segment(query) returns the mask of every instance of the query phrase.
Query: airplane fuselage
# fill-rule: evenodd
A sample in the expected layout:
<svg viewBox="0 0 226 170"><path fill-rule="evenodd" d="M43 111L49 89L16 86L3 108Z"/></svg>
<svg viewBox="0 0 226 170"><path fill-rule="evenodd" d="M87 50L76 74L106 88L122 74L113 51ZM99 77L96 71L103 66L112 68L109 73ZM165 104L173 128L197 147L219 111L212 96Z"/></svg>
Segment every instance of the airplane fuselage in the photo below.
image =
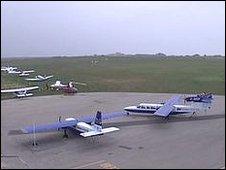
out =
<svg viewBox="0 0 226 170"><path fill-rule="evenodd" d="M143 113L149 113L153 114L155 112L161 107L164 105L162 104L154 104L142 103L137 106L129 106L124 108L124 110L128 112ZM190 113L195 111L193 107L184 105L174 105L174 109L171 112L171 114L181 114Z"/></svg>

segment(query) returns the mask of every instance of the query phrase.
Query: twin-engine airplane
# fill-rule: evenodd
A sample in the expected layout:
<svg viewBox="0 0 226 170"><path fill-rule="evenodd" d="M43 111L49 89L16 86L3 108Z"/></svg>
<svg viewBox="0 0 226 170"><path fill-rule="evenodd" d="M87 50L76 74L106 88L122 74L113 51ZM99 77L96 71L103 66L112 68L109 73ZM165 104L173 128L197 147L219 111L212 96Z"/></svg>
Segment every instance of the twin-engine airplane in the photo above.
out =
<svg viewBox="0 0 226 170"><path fill-rule="evenodd" d="M27 93L27 91L34 90L40 88L37 86L33 86L35 87L27 87L23 88L13 89L1 90L1 93L13 93L17 96L16 97L20 98L25 97L33 96L33 93Z"/></svg>
<svg viewBox="0 0 226 170"><path fill-rule="evenodd" d="M47 80L53 77L53 75L48 76L44 76L38 75L36 76L34 77L36 78L27 78L24 80L31 81L39 82Z"/></svg>
<svg viewBox="0 0 226 170"><path fill-rule="evenodd" d="M45 132L64 131L64 137L68 138L67 130L71 130L77 132L79 132L79 135L84 137L88 137L100 135L111 132L119 130L119 128L115 127L113 127L103 128L102 123L102 119L109 119L113 117L122 116L122 113L114 113L109 115L107 114L102 117L102 114L99 110L94 118L89 116L90 117L81 118L77 119L73 118L68 118L63 121L59 120L58 122L50 124L44 125L34 126L30 126L23 128L19 130L11 130L9 131L9 135L29 134L33 134L38 133Z"/></svg>
<svg viewBox="0 0 226 170"><path fill-rule="evenodd" d="M143 113L150 113L156 116L165 117L167 118L170 115L180 114L191 113L195 114L196 108L190 106L184 105L177 105L175 104L179 102L181 96L174 96L171 98L163 104L154 104L142 103L137 106L129 106L124 108L124 109L127 113L128 116L130 112Z"/></svg>

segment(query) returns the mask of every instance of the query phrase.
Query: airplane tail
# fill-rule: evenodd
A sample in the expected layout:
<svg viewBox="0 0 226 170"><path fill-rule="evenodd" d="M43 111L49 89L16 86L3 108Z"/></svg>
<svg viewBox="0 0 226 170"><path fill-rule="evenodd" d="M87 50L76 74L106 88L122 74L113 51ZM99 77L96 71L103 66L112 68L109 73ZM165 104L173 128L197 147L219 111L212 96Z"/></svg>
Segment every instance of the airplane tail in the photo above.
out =
<svg viewBox="0 0 226 170"><path fill-rule="evenodd" d="M120 129L116 127L102 128L102 113L99 111L98 110L95 118L91 124L95 127L96 127L96 130L82 133L79 134L84 137L88 137L102 135L106 133L113 132L118 130Z"/></svg>
<svg viewBox="0 0 226 170"><path fill-rule="evenodd" d="M99 111L97 111L97 113L93 123L94 124L101 126L102 126L102 113Z"/></svg>

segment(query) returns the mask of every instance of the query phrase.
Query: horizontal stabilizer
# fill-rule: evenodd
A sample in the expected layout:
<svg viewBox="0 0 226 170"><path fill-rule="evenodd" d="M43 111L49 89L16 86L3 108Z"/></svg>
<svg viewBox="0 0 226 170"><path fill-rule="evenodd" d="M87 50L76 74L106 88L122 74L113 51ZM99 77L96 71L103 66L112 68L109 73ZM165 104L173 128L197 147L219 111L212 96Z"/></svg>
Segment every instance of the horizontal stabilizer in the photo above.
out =
<svg viewBox="0 0 226 170"><path fill-rule="evenodd" d="M93 131L81 133L79 134L84 137L89 137L94 136L101 135L105 133L111 132L119 130L120 129L115 127L111 127L109 128L105 128L100 131Z"/></svg>
<svg viewBox="0 0 226 170"><path fill-rule="evenodd" d="M119 130L119 128L113 127L108 127L110 128L106 128L102 129L102 132L105 133L111 132Z"/></svg>

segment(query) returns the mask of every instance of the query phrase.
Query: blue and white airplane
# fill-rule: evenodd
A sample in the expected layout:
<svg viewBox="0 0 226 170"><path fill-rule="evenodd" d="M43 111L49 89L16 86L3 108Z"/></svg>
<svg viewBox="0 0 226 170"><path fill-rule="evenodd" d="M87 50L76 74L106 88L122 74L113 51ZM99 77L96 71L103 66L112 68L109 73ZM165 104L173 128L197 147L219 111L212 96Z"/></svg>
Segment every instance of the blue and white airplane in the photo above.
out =
<svg viewBox="0 0 226 170"><path fill-rule="evenodd" d="M211 103L212 99L213 101L213 97L212 93L206 93L208 94L204 93L201 93L203 94L198 94L195 96L190 96L185 98L184 100L188 102L200 102L207 103Z"/></svg>
<svg viewBox="0 0 226 170"><path fill-rule="evenodd" d="M142 103L137 106L129 106L124 108L124 109L127 113L128 116L131 113L129 112L142 113L150 113L156 116L164 117L168 117L169 115L182 114L191 113L195 114L196 108L186 105L177 105L177 104L179 101L181 96L173 96L173 97L163 104L156 104Z"/></svg>
<svg viewBox="0 0 226 170"><path fill-rule="evenodd" d="M44 132L63 131L64 131L64 137L68 138L67 130L70 130L75 131L80 133L78 134L84 137L88 137L100 135L111 132L119 130L119 128L115 127L113 127L103 128L102 124L102 120L104 119L108 119L116 117L120 117L124 114L119 112L108 114L104 114L103 118L102 116L102 112L98 111L95 117L91 116L84 117L76 119L74 118L67 118L63 121L62 122L59 118L58 122L50 124L45 125L31 126L26 127L19 130L13 130L9 131L9 135L28 134L32 134Z"/></svg>

